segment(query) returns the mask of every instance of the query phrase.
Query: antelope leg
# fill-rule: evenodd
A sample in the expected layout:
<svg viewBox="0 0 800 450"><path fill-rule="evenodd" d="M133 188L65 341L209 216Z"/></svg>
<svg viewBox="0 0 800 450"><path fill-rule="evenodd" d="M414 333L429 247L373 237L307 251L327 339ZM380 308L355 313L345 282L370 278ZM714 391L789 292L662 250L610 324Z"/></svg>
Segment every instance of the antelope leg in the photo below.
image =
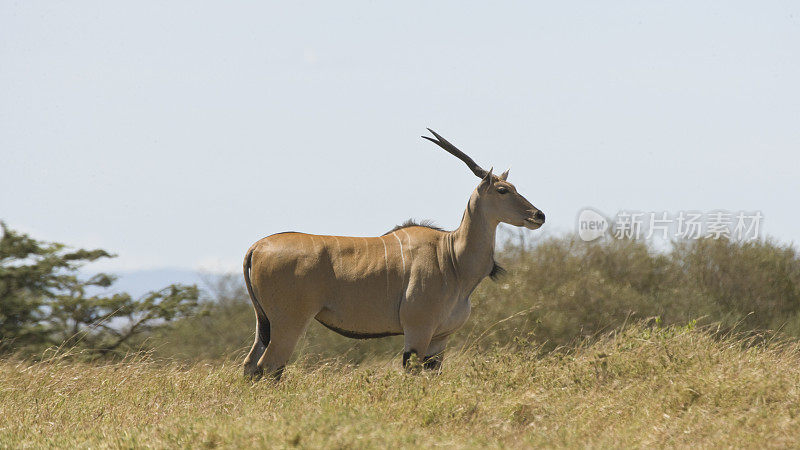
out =
<svg viewBox="0 0 800 450"><path fill-rule="evenodd" d="M314 315L310 315L309 317L299 318L270 319L271 325L270 341L263 355L258 362L258 368L259 372L265 372L272 375L276 380L280 379L284 368L301 336L302 336Z"/></svg>
<svg viewBox="0 0 800 450"><path fill-rule="evenodd" d="M409 364L409 360L412 354L422 357L421 355L426 355L433 331L432 329L424 328L419 329L405 330L404 333L404 339L405 341L403 359L403 366L407 371L414 368Z"/></svg>
<svg viewBox="0 0 800 450"><path fill-rule="evenodd" d="M254 343L250 351L245 360L243 367L245 376L252 378L260 378L263 373L259 369L257 363L263 354L269 342L270 326L268 321L265 322L257 318L255 337Z"/></svg>

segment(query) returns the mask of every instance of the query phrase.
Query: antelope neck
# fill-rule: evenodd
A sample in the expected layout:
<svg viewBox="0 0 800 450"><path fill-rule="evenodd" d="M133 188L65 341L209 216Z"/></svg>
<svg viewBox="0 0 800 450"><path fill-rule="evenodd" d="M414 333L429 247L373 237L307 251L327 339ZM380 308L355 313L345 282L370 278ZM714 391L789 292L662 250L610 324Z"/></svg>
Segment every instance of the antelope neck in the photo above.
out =
<svg viewBox="0 0 800 450"><path fill-rule="evenodd" d="M496 229L499 222L487 217L478 200L477 193L473 193L469 201L461 222L458 228L450 233L453 263L456 269L457 276L469 285L476 285L482 279L490 273L494 263L493 255L494 251Z"/></svg>

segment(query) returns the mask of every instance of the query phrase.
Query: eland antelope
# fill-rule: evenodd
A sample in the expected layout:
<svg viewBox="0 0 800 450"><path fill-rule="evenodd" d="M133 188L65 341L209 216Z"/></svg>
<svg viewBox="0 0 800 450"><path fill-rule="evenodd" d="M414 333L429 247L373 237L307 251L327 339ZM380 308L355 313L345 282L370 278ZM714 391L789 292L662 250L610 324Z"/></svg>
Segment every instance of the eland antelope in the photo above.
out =
<svg viewBox="0 0 800 450"><path fill-rule="evenodd" d="M469 297L481 280L501 270L494 261L495 233L500 222L536 230L545 222L545 215L520 194L507 180L508 171L498 176L481 168L469 157L434 131L429 129L435 138L422 136L463 161L481 181L471 195L459 227L449 232L424 224L406 223L379 237L352 237L317 235L292 232L278 233L259 240L248 249L244 261L244 280L256 314L255 341L244 363L244 375L258 378L265 372L279 378L299 339L313 318L338 334L357 339L404 335L403 367L410 368L409 358L415 353L426 369L440 368L448 337L466 322L471 310Z"/></svg>

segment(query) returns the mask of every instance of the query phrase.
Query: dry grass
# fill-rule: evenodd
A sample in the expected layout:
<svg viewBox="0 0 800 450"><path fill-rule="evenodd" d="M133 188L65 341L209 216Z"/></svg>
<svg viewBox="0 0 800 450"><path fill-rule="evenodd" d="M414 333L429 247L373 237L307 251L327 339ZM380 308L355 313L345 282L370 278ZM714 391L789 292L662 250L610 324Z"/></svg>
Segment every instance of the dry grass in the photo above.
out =
<svg viewBox="0 0 800 450"><path fill-rule="evenodd" d="M537 347L521 345L450 355L441 375L403 373L397 360L371 360L355 366L330 360L322 366L301 361L289 367L282 383L262 382L253 384L242 379L239 367L220 363L187 365L135 355L115 364L82 363L63 357L36 364L11 360L0 361L0 447L333 447L504 446L508 447L569 446L629 447L670 446L798 447L800 441L800 346L788 342L745 346L741 340L716 337L691 327L662 328L639 325L570 352L541 353Z"/></svg>

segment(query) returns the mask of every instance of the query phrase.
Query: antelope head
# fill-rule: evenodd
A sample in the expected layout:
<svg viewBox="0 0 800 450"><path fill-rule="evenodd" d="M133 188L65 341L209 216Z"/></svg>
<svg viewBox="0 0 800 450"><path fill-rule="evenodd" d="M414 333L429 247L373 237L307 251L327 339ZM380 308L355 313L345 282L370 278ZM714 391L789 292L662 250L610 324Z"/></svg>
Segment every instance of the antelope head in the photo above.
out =
<svg viewBox="0 0 800 450"><path fill-rule="evenodd" d="M514 185L507 181L509 171L507 170L498 176L493 174L491 168L488 172L478 165L467 155L434 131L428 128L436 139L425 136L422 137L436 144L449 153L462 160L481 181L476 189L477 201L483 211L492 219L515 226L528 228L534 230L539 228L545 223L545 215L542 211L535 207L524 197L518 193Z"/></svg>

